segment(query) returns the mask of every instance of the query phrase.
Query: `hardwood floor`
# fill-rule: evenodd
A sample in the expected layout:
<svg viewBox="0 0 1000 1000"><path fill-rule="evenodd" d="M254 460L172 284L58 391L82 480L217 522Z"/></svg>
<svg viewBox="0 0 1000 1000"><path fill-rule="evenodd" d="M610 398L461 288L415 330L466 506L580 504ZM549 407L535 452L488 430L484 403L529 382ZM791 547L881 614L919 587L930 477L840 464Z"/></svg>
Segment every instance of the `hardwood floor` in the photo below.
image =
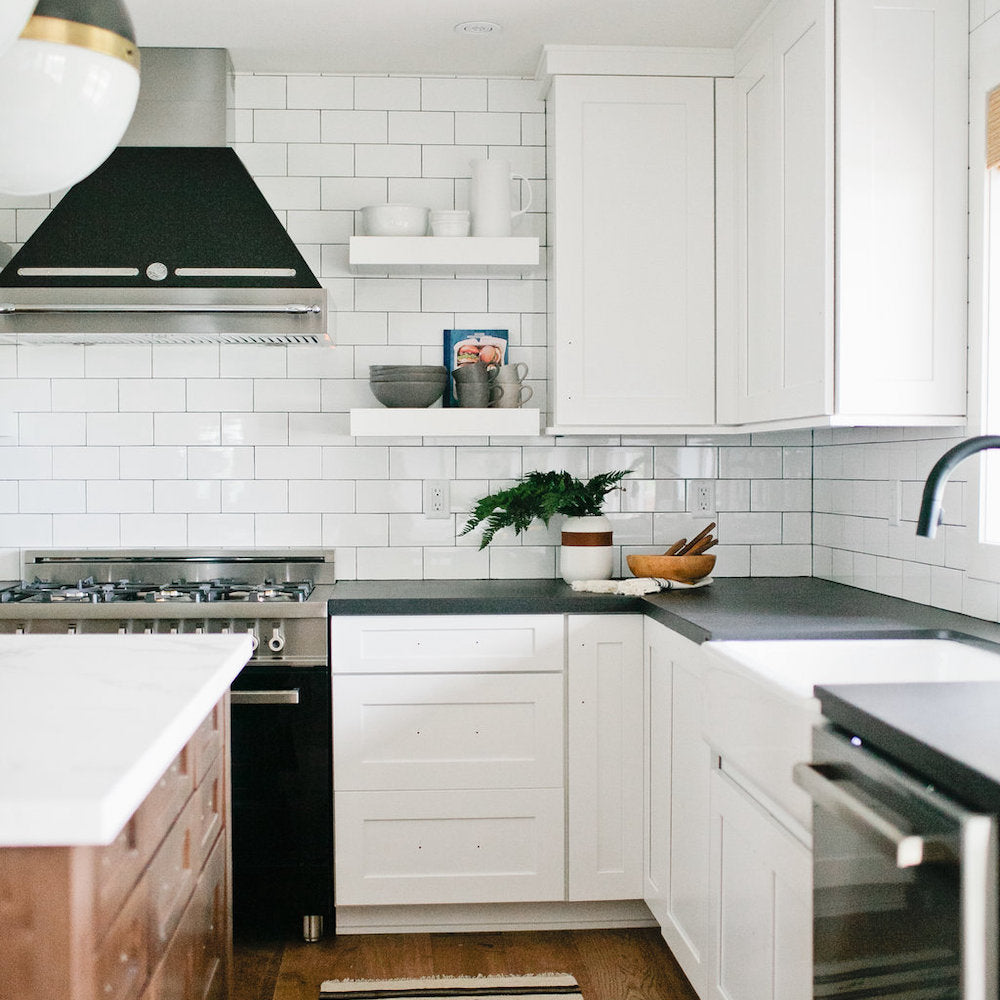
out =
<svg viewBox="0 0 1000 1000"><path fill-rule="evenodd" d="M584 1000L698 1000L656 929L640 929L534 932L502 932L459 934L357 935L327 937L316 943L237 939L235 987L231 1000L317 1000L319 984L325 979L561 972L573 974L581 986Z"/></svg>

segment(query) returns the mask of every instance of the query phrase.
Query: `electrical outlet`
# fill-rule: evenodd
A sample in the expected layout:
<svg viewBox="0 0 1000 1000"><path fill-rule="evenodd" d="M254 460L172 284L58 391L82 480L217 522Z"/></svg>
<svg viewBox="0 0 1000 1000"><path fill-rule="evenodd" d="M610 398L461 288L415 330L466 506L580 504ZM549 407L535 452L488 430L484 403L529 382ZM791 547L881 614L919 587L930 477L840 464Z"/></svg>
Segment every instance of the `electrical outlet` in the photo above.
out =
<svg viewBox="0 0 1000 1000"><path fill-rule="evenodd" d="M451 513L450 506L450 483L446 480L427 480L424 487L424 509L425 517L431 519L441 519L450 517Z"/></svg>
<svg viewBox="0 0 1000 1000"><path fill-rule="evenodd" d="M715 494L715 480L695 480L690 482L688 496L688 511L691 513L706 514L714 512L716 503Z"/></svg>

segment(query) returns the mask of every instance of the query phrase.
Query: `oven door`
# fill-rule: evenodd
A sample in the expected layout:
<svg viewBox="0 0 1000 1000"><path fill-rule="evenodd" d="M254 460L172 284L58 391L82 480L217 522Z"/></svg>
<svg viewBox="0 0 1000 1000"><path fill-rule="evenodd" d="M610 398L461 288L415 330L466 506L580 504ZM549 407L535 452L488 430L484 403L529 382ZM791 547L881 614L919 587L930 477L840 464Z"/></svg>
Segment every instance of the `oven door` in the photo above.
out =
<svg viewBox="0 0 1000 1000"><path fill-rule="evenodd" d="M333 907L332 732L330 668L326 665L308 666L264 665L252 660L234 681L231 694L234 920L237 931L292 933L300 928L310 939L318 935L306 927L321 927L324 917L332 929Z"/></svg>
<svg viewBox="0 0 1000 1000"><path fill-rule="evenodd" d="M997 830L995 818L971 812L862 746L860 739L822 728L814 736L813 764L796 764L794 780L810 794L814 803L814 997L878 998L885 1000L997 1000Z"/></svg>

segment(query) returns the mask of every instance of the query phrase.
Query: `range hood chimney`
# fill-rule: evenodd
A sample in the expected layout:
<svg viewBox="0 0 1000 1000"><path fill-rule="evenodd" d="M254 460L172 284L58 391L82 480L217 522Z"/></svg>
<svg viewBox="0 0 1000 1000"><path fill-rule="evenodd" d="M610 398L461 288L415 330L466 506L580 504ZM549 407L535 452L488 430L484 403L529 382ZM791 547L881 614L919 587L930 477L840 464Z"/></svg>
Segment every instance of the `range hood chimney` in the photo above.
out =
<svg viewBox="0 0 1000 1000"><path fill-rule="evenodd" d="M122 143L95 172L71 188L0 274L0 342L116 342L328 344L325 292L234 151L226 145L232 76L228 53L222 49L153 49L142 49L143 77L136 113Z"/></svg>

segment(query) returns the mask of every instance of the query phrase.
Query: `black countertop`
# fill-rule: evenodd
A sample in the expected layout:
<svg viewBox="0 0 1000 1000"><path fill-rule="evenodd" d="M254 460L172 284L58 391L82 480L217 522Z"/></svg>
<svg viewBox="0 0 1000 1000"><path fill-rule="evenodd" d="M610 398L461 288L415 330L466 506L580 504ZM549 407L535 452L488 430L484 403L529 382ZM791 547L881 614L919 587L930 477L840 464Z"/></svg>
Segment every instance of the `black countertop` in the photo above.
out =
<svg viewBox="0 0 1000 1000"><path fill-rule="evenodd" d="M399 581L339 581L328 604L331 615L521 614L596 613L645 613L695 642L726 639L827 638L834 636L853 638L895 634L917 637L959 632L1000 642L1000 625L811 577L777 578L719 578L704 588L661 592L641 598L577 592L560 579Z"/></svg>
<svg viewBox="0 0 1000 1000"><path fill-rule="evenodd" d="M861 737L867 744L970 806L992 812L1000 812L1000 682L955 682L947 683L923 683L819 686L815 689L825 716L833 723Z"/></svg>

